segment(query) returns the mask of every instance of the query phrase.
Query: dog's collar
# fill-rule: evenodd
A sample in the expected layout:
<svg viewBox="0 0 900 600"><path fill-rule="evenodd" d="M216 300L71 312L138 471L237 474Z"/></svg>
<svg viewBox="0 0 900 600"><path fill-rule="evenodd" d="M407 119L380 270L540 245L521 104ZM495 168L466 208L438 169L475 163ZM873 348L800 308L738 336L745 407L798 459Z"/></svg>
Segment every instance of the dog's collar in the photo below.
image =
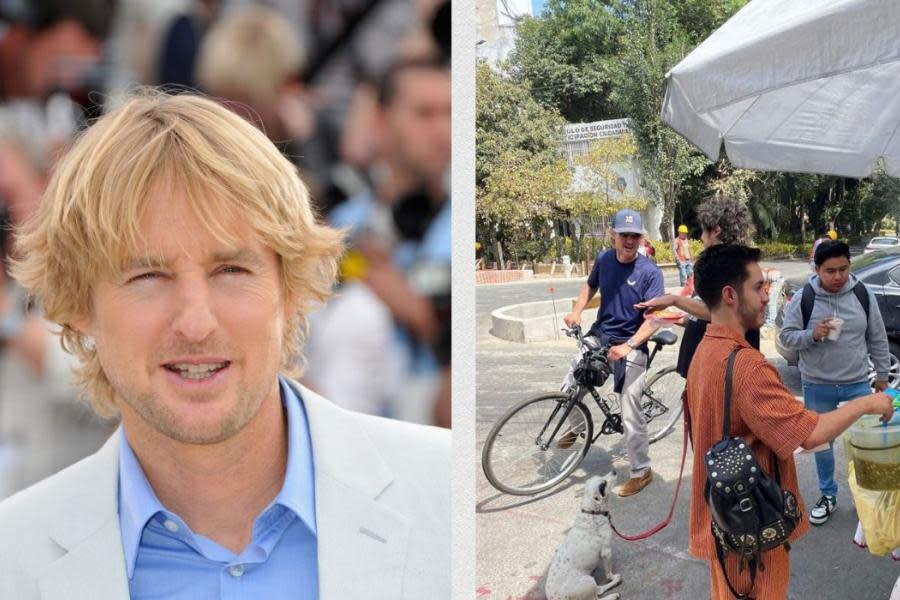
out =
<svg viewBox="0 0 900 600"><path fill-rule="evenodd" d="M609 511L607 510L595 510L597 511L590 510L586 510L582 509L582 513L593 515L598 515L609 516Z"/></svg>

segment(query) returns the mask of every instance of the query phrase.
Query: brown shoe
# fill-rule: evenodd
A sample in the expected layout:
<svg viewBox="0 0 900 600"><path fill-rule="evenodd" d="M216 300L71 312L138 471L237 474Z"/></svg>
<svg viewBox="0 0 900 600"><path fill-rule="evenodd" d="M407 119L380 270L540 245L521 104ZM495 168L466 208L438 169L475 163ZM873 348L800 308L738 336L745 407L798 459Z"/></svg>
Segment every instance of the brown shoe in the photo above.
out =
<svg viewBox="0 0 900 600"><path fill-rule="evenodd" d="M561 449L567 449L574 445L578 438L578 434L570 430L562 436L557 443L557 447Z"/></svg>
<svg viewBox="0 0 900 600"><path fill-rule="evenodd" d="M638 493L652 481L652 471L648 469L648 470L643 476L630 479L618 489L618 494L621 497L627 497Z"/></svg>

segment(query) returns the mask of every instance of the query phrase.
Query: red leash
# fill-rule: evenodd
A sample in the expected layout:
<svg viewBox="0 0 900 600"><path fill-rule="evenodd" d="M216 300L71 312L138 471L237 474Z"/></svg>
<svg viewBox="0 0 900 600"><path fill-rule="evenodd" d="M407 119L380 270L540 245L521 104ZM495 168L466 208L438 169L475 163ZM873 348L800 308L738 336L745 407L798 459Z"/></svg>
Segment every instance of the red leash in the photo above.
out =
<svg viewBox="0 0 900 600"><path fill-rule="evenodd" d="M637 541L645 539L653 535L663 529L670 523L673 516L677 500L679 494L686 457L686 453L688 441L690 434L690 415L685 391L682 395L682 400L685 418L685 426L681 464L678 481L676 487L675 495L667 517L661 522L652 528L642 533L631 536L625 535L618 531L612 522L611 515L607 515L611 529L621 538L627 541Z"/></svg>

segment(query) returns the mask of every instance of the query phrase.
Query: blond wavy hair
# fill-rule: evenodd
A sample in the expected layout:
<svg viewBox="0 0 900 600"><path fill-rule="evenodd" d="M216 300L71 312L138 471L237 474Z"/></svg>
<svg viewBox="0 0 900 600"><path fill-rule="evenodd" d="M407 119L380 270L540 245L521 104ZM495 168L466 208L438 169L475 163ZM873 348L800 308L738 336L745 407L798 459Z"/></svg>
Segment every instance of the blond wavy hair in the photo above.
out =
<svg viewBox="0 0 900 600"><path fill-rule="evenodd" d="M89 127L57 165L37 213L17 231L15 257L11 262L12 274L43 308L46 318L60 325L62 348L76 355L81 363L75 370L75 382L100 416L112 416L118 413L112 387L101 366L92 341L72 325L91 314L92 287L99 278L120 274L142 239L139 223L149 196L157 182L182 187L196 217L219 240L233 240L227 224L237 213L279 257L284 295L299 307L285 328L281 367L295 376L302 370L301 345L306 333L306 316L313 306L324 301L332 291L343 246L343 232L318 224L307 190L295 168L257 128L211 99L193 95L171 95L146 89Z"/></svg>

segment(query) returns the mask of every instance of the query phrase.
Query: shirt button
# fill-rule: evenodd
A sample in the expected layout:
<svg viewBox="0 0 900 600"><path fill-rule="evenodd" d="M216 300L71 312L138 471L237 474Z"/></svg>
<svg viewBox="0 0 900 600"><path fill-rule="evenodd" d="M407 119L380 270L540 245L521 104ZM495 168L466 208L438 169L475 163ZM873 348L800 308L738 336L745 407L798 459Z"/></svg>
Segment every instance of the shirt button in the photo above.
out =
<svg viewBox="0 0 900 600"><path fill-rule="evenodd" d="M163 524L165 528L169 531L173 533L178 532L179 528L178 524L172 519L166 519Z"/></svg>
<svg viewBox="0 0 900 600"><path fill-rule="evenodd" d="M228 568L229 572L234 578L241 577L244 573L245 567L241 564L236 564L238 565L233 565Z"/></svg>

